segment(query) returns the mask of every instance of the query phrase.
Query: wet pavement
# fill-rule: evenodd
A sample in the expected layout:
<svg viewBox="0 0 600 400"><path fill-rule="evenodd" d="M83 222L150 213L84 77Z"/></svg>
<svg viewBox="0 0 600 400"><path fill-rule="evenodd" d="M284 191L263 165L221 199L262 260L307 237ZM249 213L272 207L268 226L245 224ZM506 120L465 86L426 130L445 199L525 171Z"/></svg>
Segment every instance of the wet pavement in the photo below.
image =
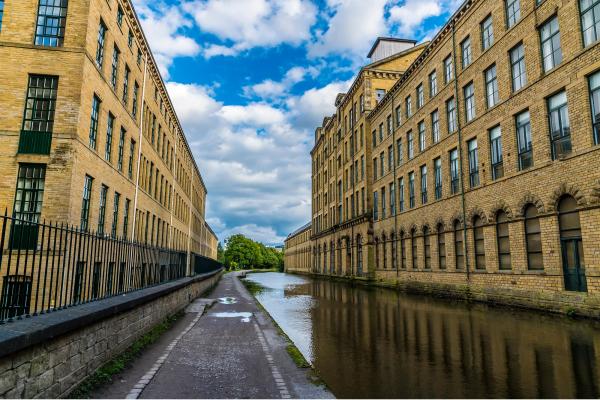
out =
<svg viewBox="0 0 600 400"><path fill-rule="evenodd" d="M234 273L223 275L218 285L209 296L217 301L210 302L200 299L190 305L184 318L180 319L160 340L149 348L125 371L115 378L113 383L97 390L91 396L97 398L314 398L329 398L333 396L325 389L311 382L310 370L297 367L286 351L287 341L279 334L269 317L256 304Z"/></svg>

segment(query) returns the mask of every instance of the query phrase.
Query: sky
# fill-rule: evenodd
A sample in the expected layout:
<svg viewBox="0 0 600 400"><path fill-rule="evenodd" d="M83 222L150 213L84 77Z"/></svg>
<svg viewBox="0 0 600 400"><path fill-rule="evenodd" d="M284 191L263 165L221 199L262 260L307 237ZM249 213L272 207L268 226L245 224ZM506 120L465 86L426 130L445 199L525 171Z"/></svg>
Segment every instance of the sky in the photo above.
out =
<svg viewBox="0 0 600 400"><path fill-rule="evenodd" d="M390 36L421 41L432 38L460 4L460 0L132 0L208 190L206 219L221 241L233 234L240 233L268 245L281 245L289 233L310 221L311 150L314 144L314 132L325 116L333 115L335 97L348 89L360 67L368 63L367 53L378 36Z"/></svg>

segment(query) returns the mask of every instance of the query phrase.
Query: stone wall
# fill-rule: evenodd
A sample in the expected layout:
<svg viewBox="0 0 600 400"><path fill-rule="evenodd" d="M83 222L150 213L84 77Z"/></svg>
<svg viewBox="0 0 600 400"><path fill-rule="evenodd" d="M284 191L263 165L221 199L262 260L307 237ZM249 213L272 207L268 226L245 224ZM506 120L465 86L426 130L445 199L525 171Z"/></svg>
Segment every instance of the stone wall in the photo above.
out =
<svg viewBox="0 0 600 400"><path fill-rule="evenodd" d="M87 377L94 373L99 367L123 351L139 338L167 317L176 313L216 284L223 272L217 272L189 278L147 289L47 314L20 320L3 325L0 330L0 396L4 398L50 398L65 397Z"/></svg>

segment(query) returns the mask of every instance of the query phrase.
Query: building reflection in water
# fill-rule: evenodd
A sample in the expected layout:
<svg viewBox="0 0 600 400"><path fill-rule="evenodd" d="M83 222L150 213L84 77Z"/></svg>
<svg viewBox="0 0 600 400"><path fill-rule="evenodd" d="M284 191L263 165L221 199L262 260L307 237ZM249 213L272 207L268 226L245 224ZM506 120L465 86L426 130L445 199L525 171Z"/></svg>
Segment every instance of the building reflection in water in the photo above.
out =
<svg viewBox="0 0 600 400"><path fill-rule="evenodd" d="M599 394L600 324L589 321L577 321L525 311L504 309L398 293L392 290L351 286L345 283L308 279L280 274L256 274L250 278L268 289L257 295L260 301L314 365L321 377L337 397L400 397L437 398L442 397L597 398Z"/></svg>

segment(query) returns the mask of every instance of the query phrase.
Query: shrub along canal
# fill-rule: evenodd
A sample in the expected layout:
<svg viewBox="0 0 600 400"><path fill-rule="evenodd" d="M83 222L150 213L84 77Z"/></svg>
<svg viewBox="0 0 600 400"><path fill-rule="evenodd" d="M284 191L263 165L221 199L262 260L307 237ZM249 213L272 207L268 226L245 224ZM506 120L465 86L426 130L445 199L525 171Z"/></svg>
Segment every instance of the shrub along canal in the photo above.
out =
<svg viewBox="0 0 600 400"><path fill-rule="evenodd" d="M526 398L549 397L598 397L600 393L600 322L570 319L566 317L405 294L390 290L279 273L249 274L247 279L257 299L286 333L337 397L414 398L463 397L511 397Z"/></svg>

